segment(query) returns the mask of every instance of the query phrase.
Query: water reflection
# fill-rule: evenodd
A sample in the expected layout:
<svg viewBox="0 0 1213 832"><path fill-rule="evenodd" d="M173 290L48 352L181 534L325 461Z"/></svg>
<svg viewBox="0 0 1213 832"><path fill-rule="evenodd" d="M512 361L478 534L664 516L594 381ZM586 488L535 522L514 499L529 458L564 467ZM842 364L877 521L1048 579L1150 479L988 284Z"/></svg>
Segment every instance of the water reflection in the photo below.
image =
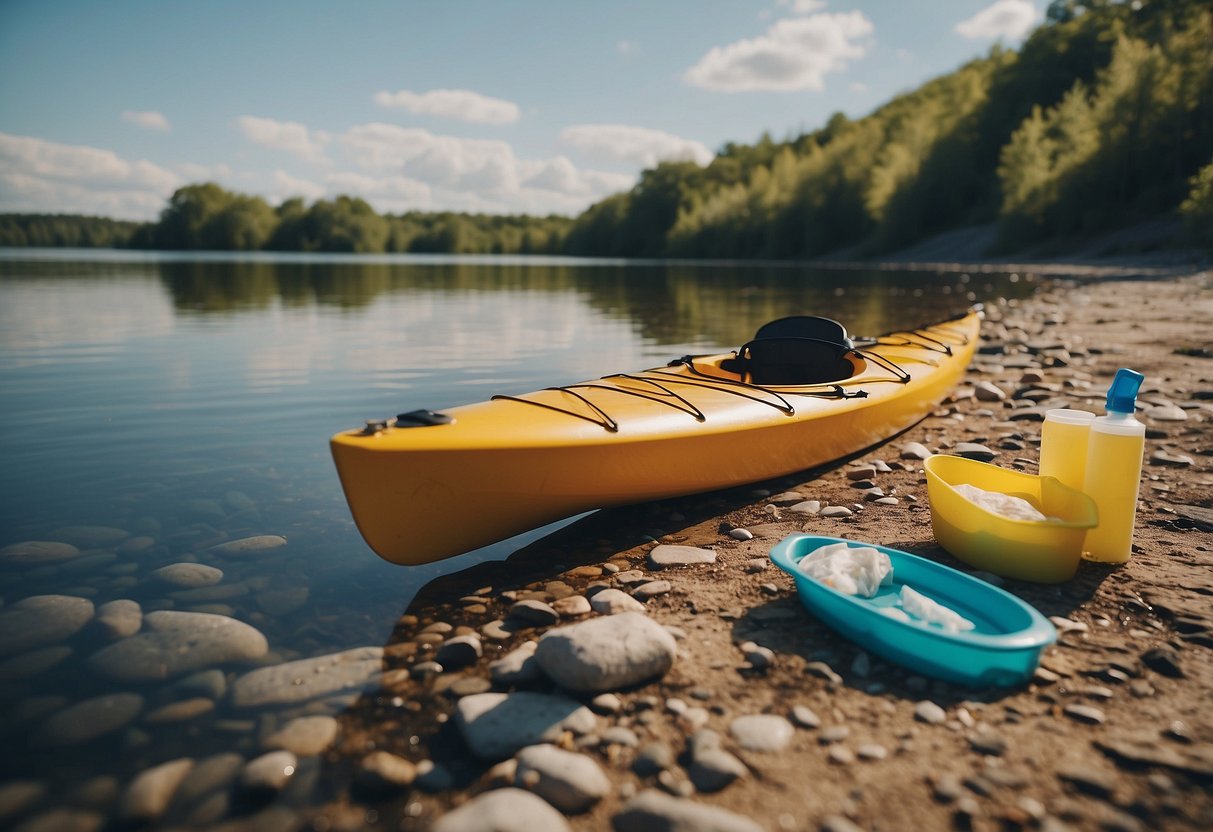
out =
<svg viewBox="0 0 1213 832"><path fill-rule="evenodd" d="M0 825L59 806L112 820L119 795L141 770L184 757L233 774L164 817L198 826L258 808L231 784L245 763L274 748L271 738L296 718L338 714L351 699L347 691L268 708L243 707L231 691L251 671L384 644L418 588L444 572L508 553L508 547L412 571L382 563L363 545L351 522L327 453L326 437L364 417L453 404L656 364L681 353L738 345L767 319L803 312L831 314L859 333L912 325L959 311L975 299L1027 293L1032 286L984 275L979 278L744 265L582 263L568 260L234 258L92 255L75 259L6 251L0 258L0 386L7 416L0 447L0 693L3 784L26 783L30 803ZM198 637L211 652L204 662L166 666L174 615L211 615L250 627L265 638L265 649L244 629ZM219 548L230 541L281 535L287 544L235 554ZM322 787L292 786L298 804L320 799ZM134 637L148 648L111 649ZM573 549L592 554L597 544L587 539ZM38 596L62 596L48 611ZM220 570L169 569L178 563Z"/></svg>
<svg viewBox="0 0 1213 832"><path fill-rule="evenodd" d="M436 293L446 297L473 294L574 294L596 310L631 322L639 335L657 344L710 343L714 346L734 345L745 341L758 323L791 313L825 314L846 320L853 332L876 332L896 324L912 326L939 318L941 310L958 313L973 300L998 296L1021 296L1032 290L1030 281L1012 282L1003 275L938 275L878 270L825 271L807 266L738 264L622 263L546 258L516 258L495 263L481 258L420 258L392 261L331 257L229 257L144 258L130 262L99 261L66 264L50 260L22 260L11 253L0 261L0 279L33 281L153 277L159 280L177 313L209 315L280 308L291 310L320 305L360 311L389 296L423 297Z"/></svg>

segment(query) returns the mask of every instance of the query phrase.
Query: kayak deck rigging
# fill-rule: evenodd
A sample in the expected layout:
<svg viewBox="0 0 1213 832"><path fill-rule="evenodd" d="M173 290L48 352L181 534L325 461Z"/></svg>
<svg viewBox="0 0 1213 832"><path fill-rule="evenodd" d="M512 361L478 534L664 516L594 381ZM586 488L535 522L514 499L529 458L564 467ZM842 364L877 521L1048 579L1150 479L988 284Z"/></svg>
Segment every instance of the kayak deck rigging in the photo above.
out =
<svg viewBox="0 0 1213 832"><path fill-rule="evenodd" d="M684 367L697 377L693 379L660 369L647 370L644 374L620 373L603 376L600 380L548 387L537 392L559 392L569 395L589 409L589 414L564 406L513 395L500 394L490 397L495 401L511 401L561 413L596 424L611 433L619 432L619 422L600 405L578 390L598 390L631 396L671 407L692 416L699 423L707 421L707 415L690 400L665 385L669 384L705 388L745 398L774 408L788 415L795 415L796 408L785 396L790 395L820 398L864 398L869 394L865 390L847 391L841 384L829 382L806 385L766 385L712 375L697 368L694 360L705 356L686 355L669 363L671 367ZM951 346L921 330L893 331L861 342L864 347L885 346L917 348L952 356ZM912 376L895 361L859 347L853 347L846 350L890 372L897 383L907 384ZM646 384L652 389L642 390L621 386L616 380ZM967 336L959 335L961 345L967 343ZM906 336L918 337L927 343L921 343ZM777 400L773 401L755 393L762 393ZM935 326L922 329L934 332ZM903 336L897 340L891 340L894 336ZM661 381L652 375L662 375ZM774 389L796 387L803 389Z"/></svg>

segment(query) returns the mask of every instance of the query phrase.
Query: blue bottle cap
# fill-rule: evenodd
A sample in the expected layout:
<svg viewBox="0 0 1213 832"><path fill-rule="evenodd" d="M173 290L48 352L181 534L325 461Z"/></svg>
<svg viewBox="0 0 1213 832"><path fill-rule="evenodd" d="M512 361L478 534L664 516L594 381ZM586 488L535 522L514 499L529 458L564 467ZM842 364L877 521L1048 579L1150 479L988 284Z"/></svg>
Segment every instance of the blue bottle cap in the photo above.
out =
<svg viewBox="0 0 1213 832"><path fill-rule="evenodd" d="M1144 380L1144 375L1128 368L1118 369L1113 382L1108 391L1106 401L1106 408L1108 412L1131 414L1135 412L1135 400L1139 389Z"/></svg>

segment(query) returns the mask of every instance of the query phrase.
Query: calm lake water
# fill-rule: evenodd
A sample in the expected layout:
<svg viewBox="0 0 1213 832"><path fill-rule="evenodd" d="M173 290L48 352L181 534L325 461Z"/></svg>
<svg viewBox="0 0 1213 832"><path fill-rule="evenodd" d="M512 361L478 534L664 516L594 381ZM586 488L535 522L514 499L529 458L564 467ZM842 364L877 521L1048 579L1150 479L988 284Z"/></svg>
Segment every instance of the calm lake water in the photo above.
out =
<svg viewBox="0 0 1213 832"><path fill-rule="evenodd" d="M49 594L85 597L97 607L120 598L136 601L144 613L164 609L208 611L247 622L266 635L271 662L305 658L364 645L382 645L418 588L440 573L511 552L517 542L413 570L384 563L363 544L346 509L326 444L331 433L407 410L442 407L660 364L677 355L738 346L766 320L797 313L828 314L861 335L921 324L964 309L973 301L1025 295L1034 283L1009 276L813 270L794 266L654 264L534 258L147 255L111 252L0 250L0 390L5 426L0 436L0 548L28 541L72 542L83 554L66 560L0 559L0 654L0 742L4 742L2 780L29 779L45 788L37 806L56 805L90 784L100 811L107 804L99 782L123 787L139 769L188 753L195 758L231 748L249 758L259 752L243 714L233 714L224 700L192 717L148 723L148 711L191 696L168 682L119 682L97 673L86 661L109 642L94 622L56 639L21 639L20 599ZM144 698L139 712L93 738L73 739L46 726L75 703L104 694L129 692ZM149 573L165 565L193 560L223 569L222 581L198 593L165 583ZM253 535L284 535L289 543L255 558L220 559L206 552L211 545ZM241 666L225 664L228 680Z"/></svg>

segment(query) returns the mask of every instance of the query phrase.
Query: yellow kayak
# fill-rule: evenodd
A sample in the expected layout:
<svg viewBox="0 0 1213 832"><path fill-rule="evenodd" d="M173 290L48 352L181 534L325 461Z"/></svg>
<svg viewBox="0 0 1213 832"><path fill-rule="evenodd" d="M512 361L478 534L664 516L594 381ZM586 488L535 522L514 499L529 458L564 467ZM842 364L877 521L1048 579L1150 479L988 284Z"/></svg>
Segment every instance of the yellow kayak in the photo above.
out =
<svg viewBox="0 0 1213 832"><path fill-rule="evenodd" d="M961 378L977 346L981 314L977 308L961 317L919 329L852 342L836 323L840 334L809 328L810 337L795 337L795 327L750 342L735 352L706 356L686 356L661 367L452 408L440 413L416 411L333 436L330 446L351 512L365 540L383 559L400 564L421 564L456 555L588 510L714 490L792 473L833 461L878 443L914 424L934 409Z"/></svg>

